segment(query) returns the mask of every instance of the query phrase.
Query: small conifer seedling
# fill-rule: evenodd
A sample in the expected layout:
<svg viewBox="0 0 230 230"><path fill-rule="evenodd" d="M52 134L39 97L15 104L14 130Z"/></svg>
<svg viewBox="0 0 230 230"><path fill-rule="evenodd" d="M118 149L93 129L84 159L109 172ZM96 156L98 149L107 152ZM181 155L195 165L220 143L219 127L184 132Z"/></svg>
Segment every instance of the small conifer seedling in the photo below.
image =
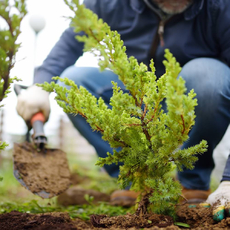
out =
<svg viewBox="0 0 230 230"><path fill-rule="evenodd" d="M99 65L102 72L106 67L114 72L124 84L129 93L123 92L113 81L113 94L110 100L110 108L101 98L97 98L91 94L83 87L75 85L73 81L57 77L53 79L63 81L67 87L62 87L54 82L42 84L43 88L50 92L56 92L56 100L66 113L79 114L84 117L94 130L102 133L102 137L114 149L113 153L107 153L107 158L100 158L96 164L101 165L121 162L124 164L120 168L119 182L123 188L131 184L131 189L140 193L137 209L137 214L142 214L150 211L163 214L172 214L181 193L181 187L179 183L171 178L170 173L176 168L181 171L185 167L191 169L197 158L196 154L200 154L206 151L207 146L206 141L201 141L198 145L185 149L179 147L189 138L188 134L194 124L195 115L194 109L197 104L196 95L193 90L186 94L185 80L178 76L181 70L180 66L170 52L166 49L164 62L166 73L157 80L153 60L150 65L151 72L144 63L140 63L133 57L127 57L125 47L117 31L111 31L110 27L77 0L64 0L74 13L72 24L76 32L84 31L85 35L76 37L80 42L84 42L84 51L90 51L100 58ZM167 109L161 107L165 102ZM121 147L121 151L116 151L117 147Z"/></svg>

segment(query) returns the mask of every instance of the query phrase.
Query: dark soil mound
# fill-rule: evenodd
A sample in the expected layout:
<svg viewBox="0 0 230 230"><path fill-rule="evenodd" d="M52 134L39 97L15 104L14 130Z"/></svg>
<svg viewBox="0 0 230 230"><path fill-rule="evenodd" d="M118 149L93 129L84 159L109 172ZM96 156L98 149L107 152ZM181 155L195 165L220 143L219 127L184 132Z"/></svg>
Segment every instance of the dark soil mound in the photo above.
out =
<svg viewBox="0 0 230 230"><path fill-rule="evenodd" d="M204 229L212 230L225 229L230 229L230 219L229 217L225 219L218 223L213 220L212 213L212 208L208 208L202 207L198 205L185 204L185 205L180 206L177 211L178 221L189 224L191 227L191 229L203 230Z"/></svg>
<svg viewBox="0 0 230 230"><path fill-rule="evenodd" d="M114 217L109 217L105 215L92 215L91 220L92 224L88 222L79 219L71 220L68 213L57 213L35 214L22 213L15 211L0 215L0 230L24 230L24 229L41 230L89 230L93 229L100 230L106 229L115 230L134 230L138 229L153 230L161 229L170 230L186 229L201 230L207 229L207 230L230 229L230 217L225 219L218 223L214 222L212 218L212 209L197 206L195 207L187 204L179 207L177 212L178 218L178 222L189 224L190 228L179 227L174 225L171 217L162 215L150 214L140 216L128 214L126 215Z"/></svg>
<svg viewBox="0 0 230 230"><path fill-rule="evenodd" d="M173 220L171 217L162 215L152 214L148 214L140 216L138 216L134 214L128 214L124 216L107 217L106 215L92 215L91 218L91 223L96 227L108 228L114 226L112 227L116 227L119 229L125 229L134 227L138 229L141 228L146 228L154 226L161 227L165 227L173 225Z"/></svg>
<svg viewBox="0 0 230 230"><path fill-rule="evenodd" d="M15 211L12 212L0 215L0 229L3 230L22 230L26 229L41 230L54 230L52 229L61 230L73 230L77 229L73 223L72 222L67 213L57 213L41 214L37 215L33 214L22 213Z"/></svg>
<svg viewBox="0 0 230 230"><path fill-rule="evenodd" d="M153 230L160 229L165 229L169 230L182 229L207 230L230 229L230 217L227 218L218 223L213 220L212 213L212 208L208 208L202 207L198 205L185 204L178 207L177 212L178 219L177 217L177 222L188 224L190 228L179 227L174 225L171 217L167 216L152 214L153 215L148 214L141 216L139 216L128 214L124 216L110 217L103 215L99 215L101 216L95 215L91 216L91 220L92 224L96 227L103 227L109 229L112 227L116 227L118 229L149 229Z"/></svg>

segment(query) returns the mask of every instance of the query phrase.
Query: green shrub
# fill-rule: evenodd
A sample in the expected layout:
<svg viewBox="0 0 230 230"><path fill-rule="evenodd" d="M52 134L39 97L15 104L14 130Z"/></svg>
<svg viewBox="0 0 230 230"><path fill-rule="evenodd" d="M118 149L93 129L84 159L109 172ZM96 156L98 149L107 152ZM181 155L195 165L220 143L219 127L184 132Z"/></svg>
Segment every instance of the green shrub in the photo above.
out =
<svg viewBox="0 0 230 230"><path fill-rule="evenodd" d="M5 22L5 27L2 27L4 23L1 24L0 31L0 103L7 95L10 91L10 84L15 80L19 80L15 77L10 77L10 70L14 67L15 63L15 56L20 46L20 44L16 41L20 33L20 25L22 20L26 14L25 0L16 0L12 1L6 0L0 0L0 19ZM0 150L3 150L7 145L5 142L0 142ZM0 108L0 109L4 105L0 104Z"/></svg>
<svg viewBox="0 0 230 230"><path fill-rule="evenodd" d="M76 37L80 42L84 42L84 51L89 51L100 57L99 65L102 72L106 67L114 72L124 84L129 93L124 93L113 81L113 95L110 100L111 110L105 103L102 98L97 99L87 91L84 87L75 85L73 81L56 77L53 79L62 81L72 88L68 89L52 82L43 84L43 88L48 91L57 93L56 100L66 113L79 114L84 117L91 126L93 130L101 132L103 140L107 141L114 150L105 158L100 158L96 164L101 165L121 162L124 164L120 168L120 174L118 180L123 189L131 183L131 189L140 192L139 203L137 210L138 215L150 211L157 213L173 214L175 206L181 193L181 187L179 183L171 178L170 173L176 168L181 171L183 166L192 170L194 162L198 159L196 155L205 152L207 147L206 140L190 148L181 150L180 146L189 138L188 134L194 124L195 115L194 109L197 104L196 95L193 90L186 94L185 81L178 75L182 69L168 50L165 51L165 63L166 73L158 79L155 75L154 64L152 60L150 66L151 72L144 63L140 63L133 57L127 57L125 48L119 34L115 31L111 31L109 26L76 0L69 1L65 0L66 3L75 14L71 22L76 32L84 31L86 35ZM167 112L162 109L163 100L167 106ZM119 147L123 148L119 152L114 149Z"/></svg>

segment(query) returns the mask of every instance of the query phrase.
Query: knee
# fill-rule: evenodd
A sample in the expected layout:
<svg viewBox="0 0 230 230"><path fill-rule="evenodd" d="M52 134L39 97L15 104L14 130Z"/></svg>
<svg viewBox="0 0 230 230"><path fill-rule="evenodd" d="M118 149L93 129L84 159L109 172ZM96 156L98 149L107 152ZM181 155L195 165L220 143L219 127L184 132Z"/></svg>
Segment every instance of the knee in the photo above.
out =
<svg viewBox="0 0 230 230"><path fill-rule="evenodd" d="M94 67L84 67L70 66L64 70L60 76L60 78L68 78L70 80L74 81L78 86L83 85L83 83L85 79L89 79L90 76L94 76L94 74L98 72L98 68ZM63 85L64 84L59 81L58 82L59 85Z"/></svg>
<svg viewBox="0 0 230 230"><path fill-rule="evenodd" d="M207 105L207 103L218 104L219 100L223 94L230 94L230 68L226 65L218 60L211 58L198 58L192 60L183 66L180 76L186 81L186 86L188 90L194 89L195 93L197 94L198 104Z"/></svg>

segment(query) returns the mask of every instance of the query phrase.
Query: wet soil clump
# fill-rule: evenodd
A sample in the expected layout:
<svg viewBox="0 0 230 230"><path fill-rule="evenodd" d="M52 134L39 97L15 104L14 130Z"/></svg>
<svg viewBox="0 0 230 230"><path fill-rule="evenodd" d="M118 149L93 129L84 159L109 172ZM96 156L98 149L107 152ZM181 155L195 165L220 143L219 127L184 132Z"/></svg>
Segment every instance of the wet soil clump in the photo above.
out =
<svg viewBox="0 0 230 230"><path fill-rule="evenodd" d="M38 151L33 144L26 142L22 144L14 144L13 161L14 159L14 172L15 176L23 186L30 190L31 192L40 196L44 198L50 198L54 196L58 195L65 191L71 184L70 179L70 172L66 155L64 152L58 149L46 149L42 151Z"/></svg>

